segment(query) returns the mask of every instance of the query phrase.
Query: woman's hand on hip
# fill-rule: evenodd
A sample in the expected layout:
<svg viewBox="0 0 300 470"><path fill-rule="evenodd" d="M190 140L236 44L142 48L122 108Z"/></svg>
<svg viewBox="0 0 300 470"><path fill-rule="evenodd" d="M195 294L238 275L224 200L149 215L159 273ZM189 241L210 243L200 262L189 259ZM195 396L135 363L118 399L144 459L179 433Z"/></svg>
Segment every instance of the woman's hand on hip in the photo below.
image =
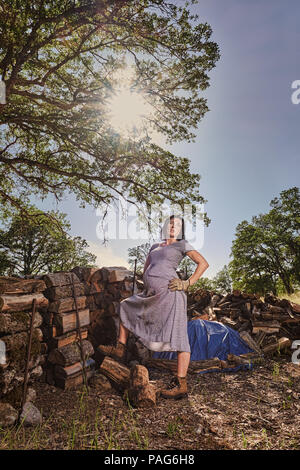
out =
<svg viewBox="0 0 300 470"><path fill-rule="evenodd" d="M190 285L189 280L182 280L178 278L174 278L169 281L168 288L173 291L180 290L187 291Z"/></svg>

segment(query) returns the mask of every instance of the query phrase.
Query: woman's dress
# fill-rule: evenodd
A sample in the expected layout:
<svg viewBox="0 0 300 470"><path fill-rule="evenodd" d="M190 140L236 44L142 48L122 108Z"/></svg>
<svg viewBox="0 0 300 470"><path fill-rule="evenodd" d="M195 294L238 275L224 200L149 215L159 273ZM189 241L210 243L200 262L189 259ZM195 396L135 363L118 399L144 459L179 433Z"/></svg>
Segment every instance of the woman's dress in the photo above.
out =
<svg viewBox="0 0 300 470"><path fill-rule="evenodd" d="M183 239L170 244L162 246L158 243L153 244L149 252L149 258L150 262L143 276L144 286L143 292L131 296L121 301L119 305L119 313L122 324L137 337L149 349L155 351L180 351L191 352L187 329L187 295L185 291L171 291L168 287L169 281L174 277L179 278L176 269L187 252L195 249L190 243Z"/></svg>

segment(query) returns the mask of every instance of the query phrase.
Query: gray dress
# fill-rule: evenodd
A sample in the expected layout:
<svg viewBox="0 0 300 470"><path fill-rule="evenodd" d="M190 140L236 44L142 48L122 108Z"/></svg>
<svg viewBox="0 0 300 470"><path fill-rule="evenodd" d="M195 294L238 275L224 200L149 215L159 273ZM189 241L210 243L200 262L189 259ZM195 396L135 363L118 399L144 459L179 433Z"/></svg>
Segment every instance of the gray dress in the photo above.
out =
<svg viewBox="0 0 300 470"><path fill-rule="evenodd" d="M148 349L156 351L180 351L191 352L187 330L187 294L183 291L171 291L168 287L169 281L173 278L179 278L176 272L178 265L189 250L196 250L190 243L183 239L168 245L162 246L158 243L153 244L149 252L149 257L150 263L143 276L144 286L143 292L131 296L121 301L119 305L119 309L120 319L123 325L137 337Z"/></svg>

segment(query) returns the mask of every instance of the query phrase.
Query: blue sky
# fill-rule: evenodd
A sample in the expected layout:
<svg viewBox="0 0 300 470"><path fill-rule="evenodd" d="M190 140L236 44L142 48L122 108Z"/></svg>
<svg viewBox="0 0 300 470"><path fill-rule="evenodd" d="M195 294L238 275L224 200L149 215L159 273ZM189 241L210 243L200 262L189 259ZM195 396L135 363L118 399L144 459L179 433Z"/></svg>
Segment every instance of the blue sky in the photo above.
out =
<svg viewBox="0 0 300 470"><path fill-rule="evenodd" d="M212 221L209 227L205 229L203 246L199 250L207 260L210 266L204 275L211 278L230 261L230 250L236 226L243 220L251 221L252 216L269 211L269 202L283 190L299 185L300 166L299 141L300 106L292 103L292 82L300 79L300 30L299 26L300 4L297 0L201 0L193 8L193 12L198 13L200 21L209 23L213 29L213 40L219 44L221 55L216 67L210 74L210 88L202 95L207 98L210 111L199 125L195 143L180 143L169 147L175 155L190 157L192 171L201 174L200 192L208 201L205 205L205 210ZM97 262L98 266L119 265L127 266L127 249L146 240L112 240L104 247L96 236L96 226L99 219L91 207L80 209L75 198L70 197L60 204L52 203L49 208L58 209L67 214L72 226L71 235L80 235L89 242L91 251L98 255Z"/></svg>

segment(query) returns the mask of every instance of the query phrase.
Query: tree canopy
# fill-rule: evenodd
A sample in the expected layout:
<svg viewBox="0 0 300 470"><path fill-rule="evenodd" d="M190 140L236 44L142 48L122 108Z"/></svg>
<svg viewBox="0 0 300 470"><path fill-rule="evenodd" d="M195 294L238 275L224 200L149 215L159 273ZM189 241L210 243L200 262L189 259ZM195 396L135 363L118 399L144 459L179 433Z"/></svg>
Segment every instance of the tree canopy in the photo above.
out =
<svg viewBox="0 0 300 470"><path fill-rule="evenodd" d="M251 292L265 293L271 291L275 294L283 292L293 293L296 288L300 288L300 190L296 187L280 192L280 197L275 198L270 202L271 208L268 213L254 216L251 223L243 220L237 227L231 251L232 260L229 264L230 273L233 280L233 287L245 289Z"/></svg>
<svg viewBox="0 0 300 470"><path fill-rule="evenodd" d="M148 205L159 204L166 200L182 205L194 202L206 202L199 192L200 175L191 173L189 158L176 156L152 142L151 138L125 139L112 128L108 120L109 102L118 81L116 72L124 67L128 57L132 62L135 73L130 88L144 95L154 111L147 117L149 127L157 130L170 142L195 139L194 131L208 110L207 101L200 95L209 85L209 73L219 58L219 47L211 39L212 29L209 24L200 22L198 16L191 13L190 6L196 1L172 3L160 0L0 0L0 74L6 85L6 103L0 105L0 204L8 209L15 208L29 217L22 195L44 198L50 194L60 201L65 193L73 193L83 208L86 203L105 208L120 194L139 208L141 203ZM205 212L204 220L207 225L210 221Z"/></svg>
<svg viewBox="0 0 300 470"><path fill-rule="evenodd" d="M33 215L39 215L38 219L34 218L28 218L21 214L15 214L11 220L5 223L5 228L0 231L0 275L38 275L49 272L60 271L68 271L78 265L82 266L95 267L96 256L86 251L87 247L87 242L79 236L75 237L67 236L55 225L49 224L48 214L51 217L55 216L64 232L70 229L70 224L67 222L65 214L57 213L44 214L33 207L27 207L27 211Z"/></svg>

